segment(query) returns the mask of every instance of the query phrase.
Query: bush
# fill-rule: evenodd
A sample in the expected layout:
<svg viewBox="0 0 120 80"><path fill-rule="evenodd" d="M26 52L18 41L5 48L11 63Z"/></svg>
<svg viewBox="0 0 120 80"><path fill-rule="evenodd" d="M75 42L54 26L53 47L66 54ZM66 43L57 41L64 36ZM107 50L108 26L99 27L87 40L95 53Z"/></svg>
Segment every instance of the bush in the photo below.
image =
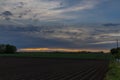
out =
<svg viewBox="0 0 120 80"><path fill-rule="evenodd" d="M111 54L116 58L120 58L120 48L115 48L111 49Z"/></svg>
<svg viewBox="0 0 120 80"><path fill-rule="evenodd" d="M4 44L0 44L0 53L14 53L18 50L17 49L14 45Z"/></svg>

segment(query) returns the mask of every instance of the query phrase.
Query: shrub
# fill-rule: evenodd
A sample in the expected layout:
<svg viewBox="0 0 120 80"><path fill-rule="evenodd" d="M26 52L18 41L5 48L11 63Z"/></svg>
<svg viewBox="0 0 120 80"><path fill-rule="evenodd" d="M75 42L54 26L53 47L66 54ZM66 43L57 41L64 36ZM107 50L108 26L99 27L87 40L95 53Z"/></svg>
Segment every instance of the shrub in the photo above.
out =
<svg viewBox="0 0 120 80"><path fill-rule="evenodd" d="M120 58L120 48L115 48L111 49L111 54L116 58Z"/></svg>
<svg viewBox="0 0 120 80"><path fill-rule="evenodd" d="M0 53L15 53L17 50L16 46L7 44L0 44Z"/></svg>

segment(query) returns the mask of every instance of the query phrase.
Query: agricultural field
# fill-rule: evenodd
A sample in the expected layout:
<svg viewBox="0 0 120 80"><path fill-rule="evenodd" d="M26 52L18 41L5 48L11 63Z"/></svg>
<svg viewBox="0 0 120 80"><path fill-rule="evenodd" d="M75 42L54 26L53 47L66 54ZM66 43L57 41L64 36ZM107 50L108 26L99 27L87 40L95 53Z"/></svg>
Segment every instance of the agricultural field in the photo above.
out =
<svg viewBox="0 0 120 80"><path fill-rule="evenodd" d="M6 58L1 57L0 60L0 80L103 80L104 77L107 70L108 64L108 60L87 60L69 59L58 59L36 58L29 58L31 57L24 58L6 57Z"/></svg>
<svg viewBox="0 0 120 80"><path fill-rule="evenodd" d="M64 53L60 55L60 53L55 54L55 53L48 56L48 52L45 56L45 53L41 53L42 54L35 53L34 56L31 52L29 55L24 53L18 55L16 54L8 54L0 55L0 80L103 80L107 71L109 62L108 58L107 60L108 55L100 54L74 54L72 53L68 54L64 54ZM42 55L44 54L44 56ZM95 58L96 57L98 58Z"/></svg>

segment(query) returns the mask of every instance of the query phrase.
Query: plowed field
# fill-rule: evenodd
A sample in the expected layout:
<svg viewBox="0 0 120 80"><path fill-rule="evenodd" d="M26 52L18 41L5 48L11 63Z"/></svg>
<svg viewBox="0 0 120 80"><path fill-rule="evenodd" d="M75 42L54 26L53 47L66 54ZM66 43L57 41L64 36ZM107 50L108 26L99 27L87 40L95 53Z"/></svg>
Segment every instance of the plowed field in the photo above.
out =
<svg viewBox="0 0 120 80"><path fill-rule="evenodd" d="M106 73L108 66L108 61L106 60L90 60L72 59L68 59L46 58L28 58L26 57L22 58L10 57L0 57L0 80L103 80L104 77Z"/></svg>

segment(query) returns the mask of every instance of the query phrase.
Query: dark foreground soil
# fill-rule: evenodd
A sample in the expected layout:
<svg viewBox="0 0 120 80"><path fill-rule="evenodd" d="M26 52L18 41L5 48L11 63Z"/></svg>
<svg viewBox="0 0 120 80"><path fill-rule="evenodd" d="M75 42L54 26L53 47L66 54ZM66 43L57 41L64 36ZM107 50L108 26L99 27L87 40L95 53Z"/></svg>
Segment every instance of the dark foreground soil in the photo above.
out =
<svg viewBox="0 0 120 80"><path fill-rule="evenodd" d="M70 59L56 59L38 58L24 58L6 57L0 57L0 80L103 80L104 77L107 70L108 65L108 61L102 60L88 60Z"/></svg>

